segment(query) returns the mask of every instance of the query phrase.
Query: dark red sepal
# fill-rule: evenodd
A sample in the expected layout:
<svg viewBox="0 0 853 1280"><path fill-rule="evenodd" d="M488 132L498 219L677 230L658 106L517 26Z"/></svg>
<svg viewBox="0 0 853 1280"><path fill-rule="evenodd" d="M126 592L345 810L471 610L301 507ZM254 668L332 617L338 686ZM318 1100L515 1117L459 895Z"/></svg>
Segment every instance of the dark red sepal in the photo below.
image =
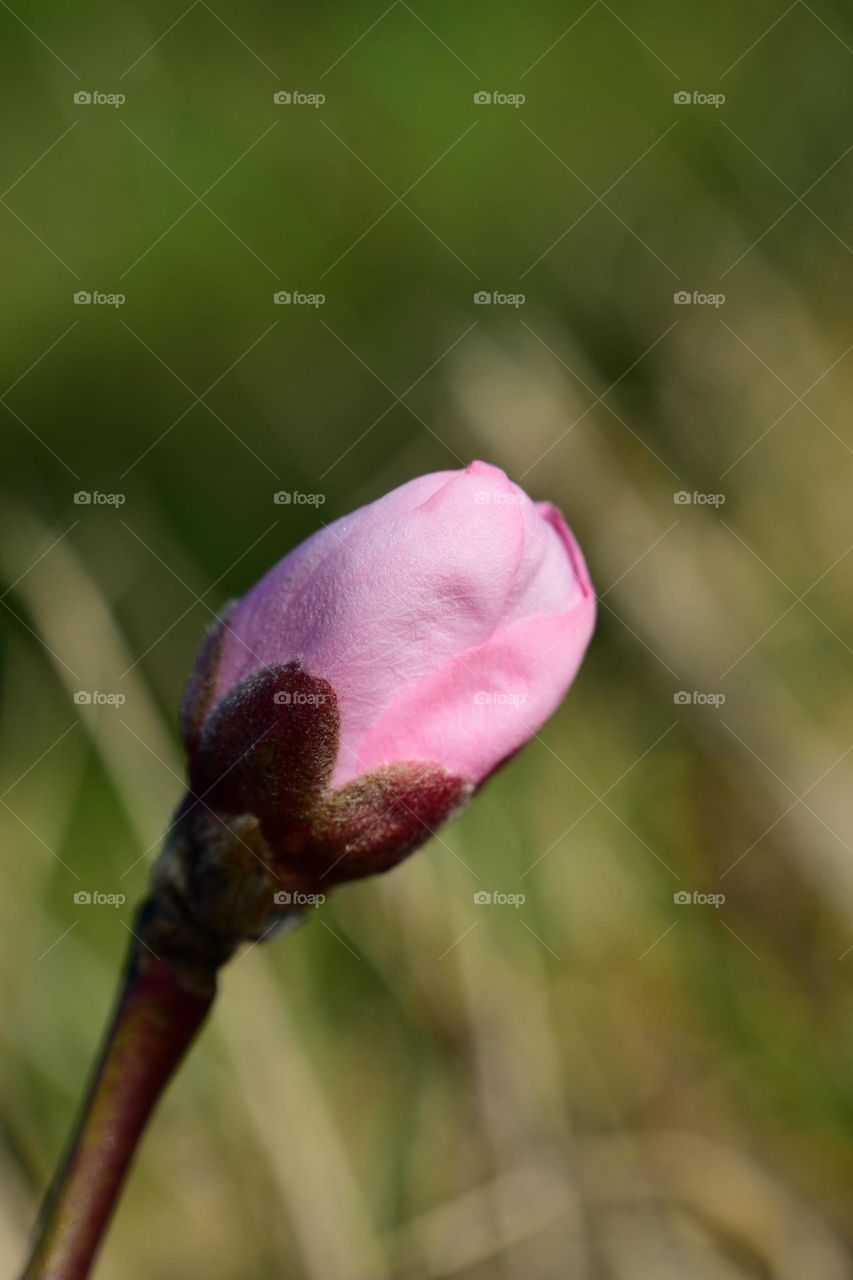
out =
<svg viewBox="0 0 853 1280"><path fill-rule="evenodd" d="M334 791L327 792L313 815L310 831L310 850L320 886L380 873L395 865L425 841L470 795L471 787L464 779L448 773L436 765L424 762L404 762L386 766L356 778Z"/></svg>
<svg viewBox="0 0 853 1280"><path fill-rule="evenodd" d="M336 695L328 682L309 675L296 663L269 666L238 683L205 719L194 750L190 753L190 785L193 796L204 800L204 804L222 814L253 813L260 821L267 839L274 849L286 835L306 821L330 779L337 752L339 724Z"/></svg>

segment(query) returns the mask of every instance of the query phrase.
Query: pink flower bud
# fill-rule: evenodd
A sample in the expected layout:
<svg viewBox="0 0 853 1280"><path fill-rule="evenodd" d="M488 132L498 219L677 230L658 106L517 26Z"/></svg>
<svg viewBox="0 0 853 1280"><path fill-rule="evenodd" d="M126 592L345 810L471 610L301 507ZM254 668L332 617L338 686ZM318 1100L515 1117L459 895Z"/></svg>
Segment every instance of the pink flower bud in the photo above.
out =
<svg viewBox="0 0 853 1280"><path fill-rule="evenodd" d="M379 870L406 854L542 726L560 702L576 673L595 625L595 597L581 552L559 511L549 503L535 503L497 468L477 461L465 469L421 476L316 533L284 558L230 609L208 636L185 696L182 727L190 756L191 790L218 813L254 813L283 873L321 874L333 863L335 881Z"/></svg>

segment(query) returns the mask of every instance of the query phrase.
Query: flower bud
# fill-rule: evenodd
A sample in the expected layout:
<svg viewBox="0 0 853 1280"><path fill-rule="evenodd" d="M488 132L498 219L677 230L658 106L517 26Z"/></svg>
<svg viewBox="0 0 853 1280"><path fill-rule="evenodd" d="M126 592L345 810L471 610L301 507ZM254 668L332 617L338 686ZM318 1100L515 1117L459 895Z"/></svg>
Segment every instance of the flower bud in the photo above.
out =
<svg viewBox="0 0 853 1280"><path fill-rule="evenodd" d="M548 503L535 503L497 468L477 461L465 469L421 476L316 533L279 562L211 628L188 684L182 710L182 731L189 757L190 790L182 823L250 821L261 843L263 861L279 884L315 889L389 868L427 838L488 776L538 730L561 700L577 671L594 627L595 599L583 557L559 511Z"/></svg>

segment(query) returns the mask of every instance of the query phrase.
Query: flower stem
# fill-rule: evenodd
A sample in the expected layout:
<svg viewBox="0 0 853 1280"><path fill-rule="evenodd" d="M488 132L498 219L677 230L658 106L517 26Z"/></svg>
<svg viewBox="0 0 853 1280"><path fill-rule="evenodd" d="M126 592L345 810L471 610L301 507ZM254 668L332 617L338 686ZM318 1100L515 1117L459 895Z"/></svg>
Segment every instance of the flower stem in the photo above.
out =
<svg viewBox="0 0 853 1280"><path fill-rule="evenodd" d="M44 1204L33 1254L22 1280L84 1280L88 1276L126 1174L147 1121L167 1083L209 1011L215 994L215 981L190 987L179 975L178 967L133 943L113 1016L80 1119L67 1155Z"/></svg>

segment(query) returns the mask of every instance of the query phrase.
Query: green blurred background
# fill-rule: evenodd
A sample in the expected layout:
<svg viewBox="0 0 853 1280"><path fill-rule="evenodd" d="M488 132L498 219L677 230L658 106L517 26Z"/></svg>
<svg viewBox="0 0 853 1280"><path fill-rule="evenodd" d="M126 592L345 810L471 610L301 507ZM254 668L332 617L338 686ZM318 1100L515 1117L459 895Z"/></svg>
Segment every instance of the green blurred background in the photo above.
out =
<svg viewBox="0 0 853 1280"><path fill-rule="evenodd" d="M689 6L662 0L535 4L169 2L28 5L0 7L2 42L2 618L2 1105L0 1261L14 1275L38 1201L71 1127L153 856L182 784L175 706L211 612L314 529L414 475L484 457L567 511L603 598L597 635L575 687L555 719L436 842L386 878L339 890L303 931L232 962L216 1014L156 1117L114 1223L99 1271L104 1280L481 1278L603 1280L842 1279L851 1274L853 877L851 765L851 231L853 13L839 0ZM75 904L79 890L127 896L121 907ZM523 907L475 903L481 891L526 895ZM123 695L123 706L74 703L79 690ZM77 292L125 295L122 305L74 303ZM275 304L276 292L325 295L323 304ZM123 504L74 504L78 491L123 496ZM123 104L74 102L77 94L124 94ZM273 101L279 93L325 95L322 103ZM276 491L321 497L276 505ZM480 290L516 301L475 303Z"/></svg>

